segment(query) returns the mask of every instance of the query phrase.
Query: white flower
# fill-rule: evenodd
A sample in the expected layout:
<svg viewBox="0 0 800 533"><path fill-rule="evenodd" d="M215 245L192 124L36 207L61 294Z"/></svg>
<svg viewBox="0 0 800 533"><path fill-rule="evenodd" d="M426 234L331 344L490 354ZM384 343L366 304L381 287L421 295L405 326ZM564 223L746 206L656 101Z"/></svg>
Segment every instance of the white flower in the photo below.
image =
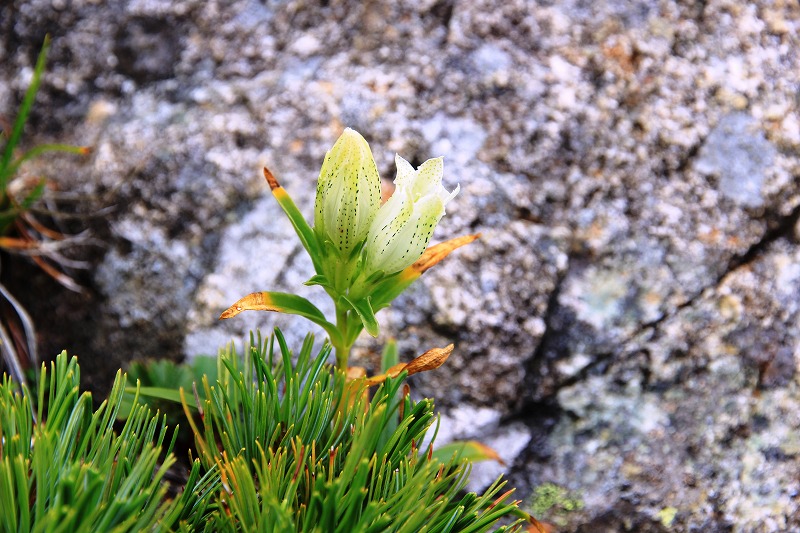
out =
<svg viewBox="0 0 800 533"><path fill-rule="evenodd" d="M402 157L396 155L397 176L394 182L396 187L394 194L378 211L370 227L365 248L366 260L366 270L368 274L381 270L387 275L403 270L419 258L427 247L434 229L445 212L445 206L459 191L458 185L452 193L447 191L441 184L443 173L443 161L442 157L428 160L416 170Z"/></svg>
<svg viewBox="0 0 800 533"><path fill-rule="evenodd" d="M314 229L322 245L328 240L343 255L347 255L366 238L370 225L380 205L380 179L375 162L368 144L360 134L347 127L334 145L327 153L320 172L316 194Z"/></svg>

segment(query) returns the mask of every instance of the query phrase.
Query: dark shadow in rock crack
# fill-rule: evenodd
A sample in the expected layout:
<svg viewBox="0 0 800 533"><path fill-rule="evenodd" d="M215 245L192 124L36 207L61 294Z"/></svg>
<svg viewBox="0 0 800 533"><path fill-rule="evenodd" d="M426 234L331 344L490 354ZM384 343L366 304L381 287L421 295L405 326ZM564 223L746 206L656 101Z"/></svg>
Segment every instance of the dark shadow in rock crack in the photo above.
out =
<svg viewBox="0 0 800 533"><path fill-rule="evenodd" d="M142 17L132 18L127 24L118 27L114 48L114 52L118 61L117 70L138 83L145 83L174 77L174 70L181 53L181 39L180 27L175 21L168 18Z"/></svg>

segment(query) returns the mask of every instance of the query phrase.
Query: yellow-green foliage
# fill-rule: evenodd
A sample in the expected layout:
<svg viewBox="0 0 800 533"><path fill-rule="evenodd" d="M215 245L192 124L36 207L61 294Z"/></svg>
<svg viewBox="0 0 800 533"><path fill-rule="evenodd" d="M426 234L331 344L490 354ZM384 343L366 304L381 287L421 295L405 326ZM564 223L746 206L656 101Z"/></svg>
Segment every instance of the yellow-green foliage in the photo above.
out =
<svg viewBox="0 0 800 533"><path fill-rule="evenodd" d="M218 468L222 481L217 505L226 512L215 513L204 526L206 531L294 531L349 532L353 531L400 532L511 531L520 526L497 526L499 519L520 513L508 492L500 496L503 483L497 481L483 494L462 494L470 471L469 462L456 456L443 461L420 447L435 420L432 400L413 401L400 392L404 375L386 381L369 401L363 382L346 382L344 374L326 363L331 348L327 345L312 358L313 339L309 336L298 354L290 352L279 331L268 344L253 341L241 361L232 351L221 358L225 369L215 385L204 379L199 406L203 425L197 424L187 402L186 407L203 464Z"/></svg>
<svg viewBox="0 0 800 533"><path fill-rule="evenodd" d="M42 366L36 405L31 409L32 398L26 387L21 394L17 385L4 376L0 387L0 532L55 531L76 532L81 531L136 532L161 528L168 529L182 518L184 510L198 505L201 495L190 493L173 501L166 497L168 487L162 480L174 462L166 426L143 406L136 407L118 434L113 429L123 392L124 377L118 373L109 398L94 411L90 392L80 392L80 373L76 358L69 359L65 351L52 363L49 372ZM197 463L192 472L193 483L198 483L200 469Z"/></svg>
<svg viewBox="0 0 800 533"><path fill-rule="evenodd" d="M113 427L123 402L125 376L119 371L108 399L94 410L90 393L81 392L78 360L61 353L48 371L43 367L36 396L4 376L0 387L0 532L57 531L183 531L412 532L519 531L523 514L499 480L482 494L463 493L470 470L470 462L456 454L443 459L428 446L420 448L435 422L432 400L413 401L401 392L405 373L387 379L370 400L365 382L347 382L344 375L328 364L329 345L312 357L313 339L309 336L298 353L291 353L279 332L266 344L254 339L241 360L232 349L220 355L214 384L204 375L202 388L183 402L197 441L198 459L187 469L178 466L171 452L174 440L162 417L154 416L134 396L126 422L117 432ZM170 499L166 480L168 470L185 471L186 486Z"/></svg>

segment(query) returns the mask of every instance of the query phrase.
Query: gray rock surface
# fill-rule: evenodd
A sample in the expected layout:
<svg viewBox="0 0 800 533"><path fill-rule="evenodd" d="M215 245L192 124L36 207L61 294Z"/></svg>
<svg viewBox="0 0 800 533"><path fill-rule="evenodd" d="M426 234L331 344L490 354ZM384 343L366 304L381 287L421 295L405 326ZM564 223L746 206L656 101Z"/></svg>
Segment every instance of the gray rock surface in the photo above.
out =
<svg viewBox="0 0 800 533"><path fill-rule="evenodd" d="M219 324L217 315L240 296L256 290L299 290L324 307L321 291L300 287L312 270L259 174L266 163L306 213L311 214L315 179L325 152L345 125L358 129L370 142L383 177L392 178L394 152L417 164L433 156L445 156L445 186L462 185L434 239L481 231L483 237L428 273L380 317L383 338L358 342L358 361L372 365L386 336L395 336L404 358L453 341L457 348L446 367L414 380L415 392L436 397L450 435L496 443L523 498L544 481L560 484L585 502L580 511L547 517L568 531L786 531L800 528L800 232L799 7L795 1L561 2L418 0L411 2L138 0L127 2L25 0L0 6L0 115L14 115L44 33L54 35L49 71L28 130L32 139L91 144L95 152L86 163L60 158L35 167L97 208L114 206L92 223L106 244L85 280L94 297L72 301L55 290L36 313L55 327L60 344L109 369L136 357L182 357L211 352L255 327L281 326L295 343L311 328L296 320L253 313ZM478 484L496 473L491 465L474 477Z"/></svg>

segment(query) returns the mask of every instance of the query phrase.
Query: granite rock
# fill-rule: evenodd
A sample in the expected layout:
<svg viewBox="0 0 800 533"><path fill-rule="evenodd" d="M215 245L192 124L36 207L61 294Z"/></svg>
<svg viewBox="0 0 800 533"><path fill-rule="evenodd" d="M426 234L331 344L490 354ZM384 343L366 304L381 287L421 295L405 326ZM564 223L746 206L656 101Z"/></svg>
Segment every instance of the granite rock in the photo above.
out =
<svg viewBox="0 0 800 533"><path fill-rule="evenodd" d="M380 317L382 337L358 341L355 360L372 368L385 338L396 336L403 359L453 341L457 347L445 368L412 379L414 394L435 395L451 438L481 438L500 447L522 498L546 481L565 487L585 502L580 511L549 517L567 531L785 531L799 528L800 343L800 218L799 9L795 2L711 0L704 2L555 2L418 0L412 2L151 0L125 2L26 0L0 6L0 116L12 115L28 82L44 33L54 36L48 73L26 134L31 142L58 141L93 145L93 156L84 161L60 158L31 166L90 204L92 230L105 244L90 256L95 268L80 277L92 296L73 300L51 287L49 297L25 300L62 346L41 338L52 353L65 347L112 367L140 357L191 357L240 340L252 328L282 327L293 344L314 328L295 320L251 312L220 324L215 317L238 297L257 290L298 290L323 307L323 293L301 285L312 269L259 174L267 164L306 214L311 214L315 179L325 152L346 125L369 139L383 179L392 179L394 152L417 164L430 157L445 156L445 187L462 187L436 233L436 241L478 231L483 237L430 271ZM478 486L498 471L490 467L472 481Z"/></svg>

